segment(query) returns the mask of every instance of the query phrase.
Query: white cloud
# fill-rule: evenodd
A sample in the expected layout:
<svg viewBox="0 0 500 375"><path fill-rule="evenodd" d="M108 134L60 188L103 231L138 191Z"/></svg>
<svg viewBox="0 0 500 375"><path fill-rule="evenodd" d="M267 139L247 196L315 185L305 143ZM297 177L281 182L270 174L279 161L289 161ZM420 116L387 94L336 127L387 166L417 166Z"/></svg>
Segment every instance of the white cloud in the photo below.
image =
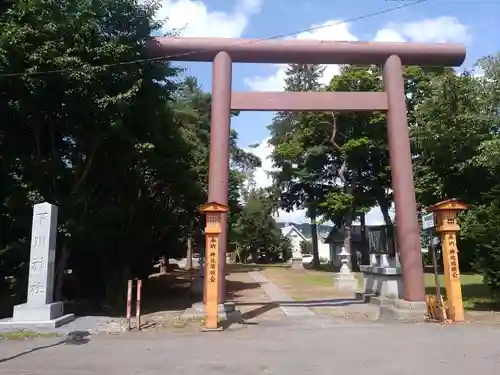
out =
<svg viewBox="0 0 500 375"><path fill-rule="evenodd" d="M469 41L471 37L467 26L463 25L456 17L444 16L436 18L407 23L392 23L388 25L388 29L392 29L408 39L410 41L415 42L454 43L465 43Z"/></svg>
<svg viewBox="0 0 500 375"><path fill-rule="evenodd" d="M247 26L252 15L260 12L262 5L262 0L237 0L231 12L210 11L203 1L195 0L163 0L161 9L157 15L159 19L164 19L168 18L164 31L179 30L181 36L192 37L224 37L228 38L241 36Z"/></svg>
<svg viewBox="0 0 500 375"><path fill-rule="evenodd" d="M374 225L372 226L381 225L385 225L385 222L383 216L381 212L380 207L376 206L377 207L373 207L365 216L365 219L366 225ZM394 209L391 209L389 213L389 217L390 216L393 221L395 217L395 214Z"/></svg>
<svg viewBox="0 0 500 375"><path fill-rule="evenodd" d="M253 177L254 180L257 187L266 187L271 186L272 182L272 178L269 176L269 172L275 171L271 157L273 150L273 146L268 142L270 138L266 138L265 140L258 144L258 146L254 148L246 148L245 151L251 153L255 155L261 159L262 164L261 168L257 169Z"/></svg>
<svg viewBox="0 0 500 375"><path fill-rule="evenodd" d="M477 78L484 78L485 74L484 70L481 68L477 66L472 69L472 75Z"/></svg>
<svg viewBox="0 0 500 375"><path fill-rule="evenodd" d="M379 42L404 42L409 41L413 42L444 43L450 42L459 43L463 43L468 42L471 38L468 28L464 25L455 17L443 16L435 18L422 20L408 23L390 23L376 32L373 40ZM341 41L357 41L358 39L355 35L351 33L349 23L338 24L338 21L328 21L318 25L313 25L312 28L323 27L309 32L304 32L297 35L295 39L299 39ZM283 91L287 65L275 65L277 70L274 74L267 76L255 76L244 79L244 83L254 91ZM339 73L338 65L327 65L323 76L321 80L321 84L328 84L332 77Z"/></svg>
<svg viewBox="0 0 500 375"><path fill-rule="evenodd" d="M318 25L313 25L312 28L320 27L318 29L297 34L295 39L304 40L319 40L342 41L357 41L358 39L350 32L348 23L337 23L340 21L330 20ZM265 77L258 76L244 79L244 83L254 91L283 91L286 74L287 65L281 64L275 64L277 71L272 75ZM328 84L332 76L338 74L339 70L338 65L327 65L321 82L323 84Z"/></svg>
<svg viewBox="0 0 500 375"><path fill-rule="evenodd" d="M405 42L405 39L396 31L392 29L388 28L385 28L378 30L375 36L374 41L379 42Z"/></svg>
<svg viewBox="0 0 500 375"><path fill-rule="evenodd" d="M281 209L276 217L275 215L275 220L278 222L289 222L299 224L303 223L307 223L311 222L306 218L306 210L304 209L299 209L301 210L296 210L291 212L287 212L282 210Z"/></svg>

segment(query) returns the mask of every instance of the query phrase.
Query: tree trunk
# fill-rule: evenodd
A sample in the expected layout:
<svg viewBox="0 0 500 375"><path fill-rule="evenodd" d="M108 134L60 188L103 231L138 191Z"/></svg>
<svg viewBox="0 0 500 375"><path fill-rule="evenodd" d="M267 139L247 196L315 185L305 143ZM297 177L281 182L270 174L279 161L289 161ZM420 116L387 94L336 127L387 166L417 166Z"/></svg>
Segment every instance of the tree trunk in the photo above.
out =
<svg viewBox="0 0 500 375"><path fill-rule="evenodd" d="M365 212L360 214L361 234L361 260L357 259L358 261L358 267L359 265L359 261L361 261L361 264L368 264L369 262L369 245L367 233Z"/></svg>
<svg viewBox="0 0 500 375"><path fill-rule="evenodd" d="M54 300L56 302L63 301L63 293L64 277L67 264L70 254L70 250L66 241L64 241L61 250L61 254L56 265L55 269L55 273L54 277L55 277Z"/></svg>
<svg viewBox="0 0 500 375"><path fill-rule="evenodd" d="M346 213L344 228L344 246L351 256L351 270L353 270L357 264L357 255L353 254L354 250L352 246L352 236L351 229L354 211L354 203L349 209L347 215ZM352 196L357 185L357 177L358 171L353 171L352 175L352 179L349 185L345 187L346 193Z"/></svg>
<svg viewBox="0 0 500 375"><path fill-rule="evenodd" d="M353 270L357 262L354 260L358 257L353 254L352 243L352 233L351 229L352 221L352 216L350 213L346 215L346 218L344 226L344 241L343 245L350 255L351 259L351 270Z"/></svg>
<svg viewBox="0 0 500 375"><path fill-rule="evenodd" d="M162 254L160 258L160 274L166 274L167 272L167 260L166 256Z"/></svg>
<svg viewBox="0 0 500 375"><path fill-rule="evenodd" d="M311 208L310 211L311 226L312 246L313 263L312 264L313 268L319 268L320 264L319 254L318 243L318 237L316 219L316 212L315 208Z"/></svg>
<svg viewBox="0 0 500 375"><path fill-rule="evenodd" d="M390 208L388 200L384 198L380 198L382 199L377 199L380 209L384 219L386 225L388 226L392 226L392 220L390 216L389 211Z"/></svg>
<svg viewBox="0 0 500 375"><path fill-rule="evenodd" d="M189 235L187 239L187 251L186 268L187 270L191 270L193 268L192 263L193 265L193 258L192 239L190 235Z"/></svg>

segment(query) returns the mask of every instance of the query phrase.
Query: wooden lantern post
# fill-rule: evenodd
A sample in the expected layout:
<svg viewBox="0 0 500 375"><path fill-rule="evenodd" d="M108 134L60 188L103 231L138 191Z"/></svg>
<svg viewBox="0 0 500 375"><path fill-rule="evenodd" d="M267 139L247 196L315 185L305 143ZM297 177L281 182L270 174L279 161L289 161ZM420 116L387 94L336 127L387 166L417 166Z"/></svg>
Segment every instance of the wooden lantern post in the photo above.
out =
<svg viewBox="0 0 500 375"><path fill-rule="evenodd" d="M205 303L206 321L205 330L220 330L218 323L218 290L219 272L219 262L222 261L219 257L219 243L221 231L221 215L228 212L227 206L214 202L210 202L200 207L200 211L206 215L206 219L205 234L206 238L205 261L205 285L204 290L206 294Z"/></svg>
<svg viewBox="0 0 500 375"><path fill-rule="evenodd" d="M457 222L457 213L468 208L466 204L460 202L456 199L448 199L428 208L427 211L435 213L436 221L436 232L441 233L441 240L443 259L446 290L448 305L448 317L457 322L465 321L460 278L458 251L456 238L460 228Z"/></svg>

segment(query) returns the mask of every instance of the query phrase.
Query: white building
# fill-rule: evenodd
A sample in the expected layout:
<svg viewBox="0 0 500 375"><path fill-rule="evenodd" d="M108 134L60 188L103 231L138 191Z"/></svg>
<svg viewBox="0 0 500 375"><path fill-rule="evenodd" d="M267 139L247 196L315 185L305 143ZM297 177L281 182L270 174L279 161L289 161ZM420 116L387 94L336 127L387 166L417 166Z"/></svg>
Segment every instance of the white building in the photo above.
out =
<svg viewBox="0 0 500 375"><path fill-rule="evenodd" d="M289 238L292 246L292 256L294 260L302 260L301 242L305 241L311 244L312 239L306 237L293 225L288 225L281 229L283 236ZM330 244L325 242L326 236L324 238L318 234L318 247L319 257L322 262L329 262L331 258Z"/></svg>
<svg viewBox="0 0 500 375"><path fill-rule="evenodd" d="M307 238L293 225L289 225L282 228L281 231L283 236L290 239L290 241L292 248L292 257L294 260L298 260L302 259L301 246L301 241L307 241Z"/></svg>

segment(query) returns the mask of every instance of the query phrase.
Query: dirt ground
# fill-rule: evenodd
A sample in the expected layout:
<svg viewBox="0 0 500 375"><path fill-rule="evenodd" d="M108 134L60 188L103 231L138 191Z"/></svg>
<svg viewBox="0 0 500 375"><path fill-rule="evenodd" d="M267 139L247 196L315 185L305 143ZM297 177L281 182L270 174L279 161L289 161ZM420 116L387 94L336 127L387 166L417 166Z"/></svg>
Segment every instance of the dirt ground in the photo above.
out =
<svg viewBox="0 0 500 375"><path fill-rule="evenodd" d="M296 300L303 301L323 299L346 298L353 298L355 294L342 293L336 292L333 287L335 273L330 273L306 270L302 271L281 267L267 268L262 270L263 275L282 289Z"/></svg>
<svg viewBox="0 0 500 375"><path fill-rule="evenodd" d="M376 319L378 315L377 308L368 304L362 304L355 300L355 293L341 293L333 289L334 277L335 273L309 270L296 270L289 268L280 268L274 267L263 270L262 273L271 281L281 288L293 298L298 301L304 301L305 305L311 309L315 314L330 317L336 320L361 321L370 321Z"/></svg>
<svg viewBox="0 0 500 375"><path fill-rule="evenodd" d="M182 318L183 311L195 303L201 301L201 297L190 293L189 283L197 271L188 272L183 270L176 270L163 275L157 274L150 277L147 290L146 308L142 317L141 326L143 330L177 330L188 331L199 330L205 319L186 319ZM249 270L238 267L227 267L226 301L231 301L235 303L237 309L241 311L243 318L246 322L255 323L262 320L270 320L283 318L284 314L280 308L268 298L258 283L254 282L248 274Z"/></svg>
<svg viewBox="0 0 500 375"><path fill-rule="evenodd" d="M269 320L279 319L285 316L277 304L272 302L267 296L259 284L254 281L248 274L248 270L242 269L230 269L227 278L227 299L232 301L236 304L236 308L242 312L244 320L254 322L264 319Z"/></svg>
<svg viewBox="0 0 500 375"><path fill-rule="evenodd" d="M267 278L285 291L297 301L314 302L308 306L311 310L317 314L330 316L334 318L344 318L355 321L362 320L372 320L376 319L378 312L376 307L364 304L351 303L345 299L354 299L355 295L340 294L332 289L335 273L321 271L307 270L300 271L285 267L269 267L261 270L261 271ZM485 308L484 310L469 310L465 313L467 321L471 323L500 324L500 312ZM331 306L315 307L315 305L323 304L328 305L331 300ZM464 293L467 294L467 290L468 284L463 285ZM464 298L465 307L473 305L465 303L466 298ZM360 283L359 276L357 276Z"/></svg>

